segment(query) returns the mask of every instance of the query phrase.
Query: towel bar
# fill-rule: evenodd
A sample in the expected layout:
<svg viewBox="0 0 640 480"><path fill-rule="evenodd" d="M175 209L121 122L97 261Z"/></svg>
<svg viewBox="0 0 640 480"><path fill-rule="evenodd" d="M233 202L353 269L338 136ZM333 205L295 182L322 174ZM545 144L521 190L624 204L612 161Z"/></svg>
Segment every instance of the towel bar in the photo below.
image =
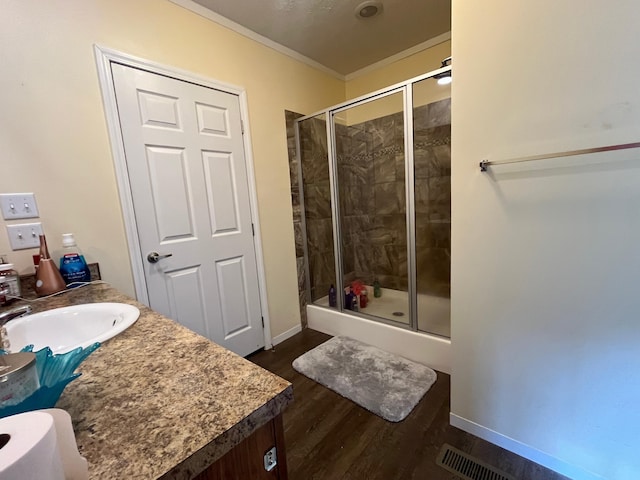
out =
<svg viewBox="0 0 640 480"><path fill-rule="evenodd" d="M497 161L482 160L479 164L481 172L486 172L489 166L526 162L530 161L564 157L619 150L636 148L640 148L640 142L632 143L613 145L561 152L547 154L543 154L517 158L513 159Z"/></svg>

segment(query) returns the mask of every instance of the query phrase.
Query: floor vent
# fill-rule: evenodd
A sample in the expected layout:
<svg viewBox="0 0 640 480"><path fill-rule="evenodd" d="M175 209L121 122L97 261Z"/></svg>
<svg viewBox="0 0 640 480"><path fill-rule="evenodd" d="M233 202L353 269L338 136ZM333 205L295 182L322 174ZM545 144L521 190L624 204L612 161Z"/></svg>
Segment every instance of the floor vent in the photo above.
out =
<svg viewBox="0 0 640 480"><path fill-rule="evenodd" d="M447 444L444 444L437 458L436 463L440 466L466 480L516 480L514 477L498 470L491 466Z"/></svg>

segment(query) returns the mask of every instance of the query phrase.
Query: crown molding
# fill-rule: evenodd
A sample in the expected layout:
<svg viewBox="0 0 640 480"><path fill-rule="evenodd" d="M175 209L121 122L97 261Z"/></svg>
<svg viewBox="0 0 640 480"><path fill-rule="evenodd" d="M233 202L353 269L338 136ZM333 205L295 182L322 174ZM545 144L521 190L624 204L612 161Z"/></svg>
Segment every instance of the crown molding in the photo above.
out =
<svg viewBox="0 0 640 480"><path fill-rule="evenodd" d="M318 62L255 32L198 4L192 0L169 0L170 2L182 7L250 39L312 67L340 80L345 81L345 75L339 73L325 66Z"/></svg>
<svg viewBox="0 0 640 480"><path fill-rule="evenodd" d="M431 39L346 75L341 74L312 59L255 32L231 20L208 9L192 0L169 0L170 2L188 10L265 46L340 80L349 81L422 51L451 39L451 31L447 32Z"/></svg>

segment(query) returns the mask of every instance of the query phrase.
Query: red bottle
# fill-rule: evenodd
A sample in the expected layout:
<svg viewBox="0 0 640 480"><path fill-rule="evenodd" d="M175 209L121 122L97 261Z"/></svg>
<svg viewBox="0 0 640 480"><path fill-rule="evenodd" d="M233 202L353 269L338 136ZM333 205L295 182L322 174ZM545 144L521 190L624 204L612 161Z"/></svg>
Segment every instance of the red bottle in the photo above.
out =
<svg viewBox="0 0 640 480"><path fill-rule="evenodd" d="M366 288L363 287L363 288L360 294L360 308L366 308L368 301L367 292Z"/></svg>

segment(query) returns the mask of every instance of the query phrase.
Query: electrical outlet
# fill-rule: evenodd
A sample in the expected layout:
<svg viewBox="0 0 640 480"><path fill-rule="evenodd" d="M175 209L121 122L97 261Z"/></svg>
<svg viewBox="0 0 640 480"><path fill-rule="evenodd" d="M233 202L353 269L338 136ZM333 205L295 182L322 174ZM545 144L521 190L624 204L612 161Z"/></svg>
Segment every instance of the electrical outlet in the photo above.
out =
<svg viewBox="0 0 640 480"><path fill-rule="evenodd" d="M43 234L42 225L39 221L38 223L6 225L12 250L17 250L33 248L38 248L40 244L39 236Z"/></svg>
<svg viewBox="0 0 640 480"><path fill-rule="evenodd" d="M28 218L38 218L39 214L34 193L17 193L13 194L0 194L0 206L5 220Z"/></svg>

